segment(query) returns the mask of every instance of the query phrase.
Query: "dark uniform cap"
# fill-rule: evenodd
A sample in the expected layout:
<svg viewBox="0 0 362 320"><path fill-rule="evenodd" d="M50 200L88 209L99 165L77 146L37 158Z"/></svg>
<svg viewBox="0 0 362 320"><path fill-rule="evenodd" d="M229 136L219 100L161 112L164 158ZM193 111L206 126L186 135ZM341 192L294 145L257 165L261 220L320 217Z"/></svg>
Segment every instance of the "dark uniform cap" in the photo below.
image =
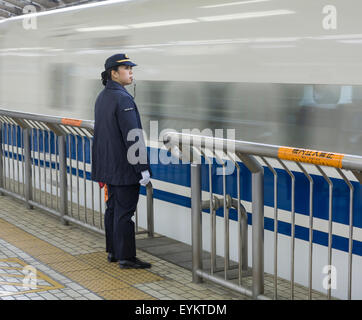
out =
<svg viewBox="0 0 362 320"><path fill-rule="evenodd" d="M121 65L136 66L138 65L132 62L131 62L127 54L116 54L108 58L107 59L105 62L105 68L106 70L113 67Z"/></svg>

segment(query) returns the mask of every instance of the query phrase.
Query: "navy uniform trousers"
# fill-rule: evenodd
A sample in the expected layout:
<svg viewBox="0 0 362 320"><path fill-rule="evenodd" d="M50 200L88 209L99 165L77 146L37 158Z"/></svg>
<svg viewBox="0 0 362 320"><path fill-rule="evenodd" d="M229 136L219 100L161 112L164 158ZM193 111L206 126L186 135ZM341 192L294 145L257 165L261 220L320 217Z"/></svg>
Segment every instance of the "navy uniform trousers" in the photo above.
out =
<svg viewBox="0 0 362 320"><path fill-rule="evenodd" d="M136 184L134 185L127 185L121 186L107 185L108 189L108 196L107 207L105 213L106 251L114 256L118 260L127 260L136 256L135 233L135 224L131 219L136 209L139 197L140 184Z"/></svg>

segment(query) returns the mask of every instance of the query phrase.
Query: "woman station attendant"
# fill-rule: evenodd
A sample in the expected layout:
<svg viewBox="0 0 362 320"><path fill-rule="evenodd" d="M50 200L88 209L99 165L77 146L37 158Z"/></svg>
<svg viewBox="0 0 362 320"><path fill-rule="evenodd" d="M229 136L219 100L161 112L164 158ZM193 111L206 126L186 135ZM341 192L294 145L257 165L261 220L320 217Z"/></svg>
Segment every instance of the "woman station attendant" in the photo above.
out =
<svg viewBox="0 0 362 320"><path fill-rule="evenodd" d="M133 81L132 67L137 66L124 54L116 54L105 60L105 70L102 74L102 82L105 87L99 94L95 103L95 115L94 136L92 152L92 180L99 182L101 186L106 183L108 190L108 197L105 215L106 250L108 254L108 261L113 262L119 261L120 268L150 268L151 264L141 261L136 257L135 234L134 223L131 219L136 209L139 197L140 184L146 186L150 179L150 169L147 157L147 151L142 132L142 127L138 110L133 98L124 87Z"/></svg>

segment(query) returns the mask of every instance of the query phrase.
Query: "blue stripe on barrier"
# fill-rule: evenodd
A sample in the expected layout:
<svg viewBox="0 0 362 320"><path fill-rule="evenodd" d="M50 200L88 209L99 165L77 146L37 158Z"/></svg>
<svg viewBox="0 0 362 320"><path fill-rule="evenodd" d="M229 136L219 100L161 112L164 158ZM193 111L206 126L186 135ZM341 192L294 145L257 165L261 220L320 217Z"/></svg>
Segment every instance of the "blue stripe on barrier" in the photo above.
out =
<svg viewBox="0 0 362 320"><path fill-rule="evenodd" d="M150 166L153 173L153 178L163 181L188 187L190 187L190 164L170 164L166 165L160 164ZM334 187L333 192L333 221L344 224L349 225L349 202L350 200L349 189L345 182L341 179L331 178ZM313 199L313 215L317 218L328 220L328 211L329 185L322 176L315 175L311 175L313 179L315 188ZM295 211L300 214L309 215L309 182L305 176L299 172L293 172L295 176ZM287 211L291 211L291 180L288 174L282 169L276 169L278 176L278 208ZM271 207L274 207L274 176L268 168L264 168L264 204ZM352 182L354 189L354 208L353 225L362 229L362 215L357 213L362 211L362 189L360 184L356 182ZM251 174L244 164L239 163L241 170L241 199L247 201L251 202ZM237 194L236 173L236 169L233 174L226 177L227 192L236 198ZM213 168L213 192L220 195L223 193L222 176L216 176L217 164ZM202 190L209 191L208 165L203 163L201 168L202 174ZM82 162L83 156L81 141L79 141L78 150L78 161ZM76 159L75 148L75 144L73 140L72 145L72 159ZM86 147L86 154L89 153L89 140L87 140ZM79 169L79 176L83 178L83 171ZM91 173L87 172L87 180L91 179ZM86 155L86 163L89 163L90 157ZM222 210L218 210L217 214L222 216ZM42 147L40 144L40 152L42 152ZM164 149L159 152L166 152ZM73 170L73 175L77 172ZM18 159L21 160L20 154ZM67 155L69 158L69 151Z"/></svg>
<svg viewBox="0 0 362 320"><path fill-rule="evenodd" d="M40 152L44 152L44 147L46 153L49 153L49 133L42 130L32 129L32 135L30 139L30 145L31 151ZM3 133L4 139L3 143L12 146L21 148L22 146L21 130L19 126L15 127L11 127L12 129L8 130L7 126L3 126ZM70 135L67 137L71 137L71 158L75 160L78 152L78 160L83 162L83 147L82 138L79 136ZM59 154L59 151L57 150L55 141L59 140L53 132L50 132L50 142L51 154ZM84 137L85 145L85 162L90 164L90 141L88 137ZM66 148L67 157L69 157L69 138L67 138L67 150ZM78 147L76 151L76 142L76 138L78 143ZM43 136L45 133L45 141L43 141Z"/></svg>
<svg viewBox="0 0 362 320"><path fill-rule="evenodd" d="M171 203L189 208L191 208L191 198L186 197L160 190L154 189L154 198ZM349 239L342 236L332 235L332 248L343 251L348 252L348 245ZM328 233L322 232L317 230L313 230L313 243L328 247ZM302 240L309 241L309 230L308 228L296 225L295 228L295 238ZM291 236L291 224L283 221L278 221L278 234L282 234L287 236ZM353 239L353 253L362 257L362 242ZM274 219L265 216L264 221L264 229L270 231L274 231ZM237 220L237 214L236 210L232 209L230 211L230 220ZM248 224L252 225L252 214L248 212ZM141 187L141 194L146 196L146 191L145 187ZM218 216L223 216L222 211L224 209L219 209Z"/></svg>
<svg viewBox="0 0 362 320"><path fill-rule="evenodd" d="M154 179L183 186L190 187L190 164L164 164L151 164ZM349 226L349 203L350 199L349 188L342 179L331 178L333 185L333 221ZM312 175L315 190L313 200L314 217L328 221L328 210L329 186L322 176ZM295 176L295 212L309 216L309 182L302 172L292 172ZM291 211L291 180L287 172L281 169L275 169L278 174L278 208L287 211ZM264 205L274 208L274 176L268 168L264 167ZM362 189L360 183L352 182L354 189L354 208L353 225L362 229L362 215L358 214L362 211ZM154 198L190 208L192 199L172 193L155 189ZM245 201L251 201L251 173L243 163L239 163L241 180L241 199ZM71 158L75 159L78 152L78 161L83 162L83 149L81 137L71 136ZM215 163L212 169L213 177L213 193L223 195L222 176L216 176L216 170L221 167ZM236 198L237 194L236 171L232 175L226 176L227 192ZM348 238L333 235L333 248L348 252ZM313 242L328 246L328 233L313 230ZM202 190L209 191L208 165L203 161L201 166L202 178ZM309 231L306 227L296 226L296 238L309 241ZM290 236L291 223L278 221L278 232ZM90 140L85 137L85 163L90 163ZM165 158L165 156L172 157L168 151L155 148L148 148L149 156L151 152L159 154ZM353 240L353 253L362 255L362 242ZM274 231L274 220L270 218L265 218L265 230ZM34 150L38 151L38 141L36 129L34 133L32 146ZM54 140L56 136L51 133L51 154L59 151L54 149ZM230 219L237 221L236 210L230 209ZM43 152L42 135L40 130L39 151ZM17 130L17 143L21 147L20 131ZM48 154L48 137L46 133L45 150ZM223 208L217 210L217 216L223 216ZM91 180L91 173L86 171L86 179ZM69 157L69 139L67 139L67 157ZM7 135L6 142L12 143L12 139ZM79 170L79 177L83 178L83 170ZM141 187L141 194L146 194L145 188ZM248 223L251 224L251 216L248 212ZM5 151L5 155L12 157L12 153ZM72 167L72 174L76 176L76 169ZM75 146L75 137L78 141L78 150ZM44 165L44 161L40 159L40 166ZM48 168L50 162L46 161L46 165ZM17 159L22 160L21 154ZM36 166L39 160L35 159ZM54 161L51 166L55 168Z"/></svg>
<svg viewBox="0 0 362 320"><path fill-rule="evenodd" d="M333 221L348 225L349 223L349 213L350 191L346 183L341 179L331 178L334 187L332 201L333 217ZM184 164L172 164L168 165L159 164L155 165L150 165L155 179L180 185L190 187L190 165ZM329 185L322 176L316 175L311 175L314 181L313 212L314 217L326 220L328 220L329 192ZM309 182L303 173L297 172L293 172L295 179L295 212L309 216L309 193L310 187ZM291 180L287 172L281 169L276 169L278 176L278 198L277 200L278 208L287 211L291 211ZM362 186L357 182L351 182L354 188L353 225L362 229L362 215L357 213L362 213ZM264 167L264 204L274 208L274 177L272 173L268 168ZM251 202L252 198L251 191L251 173L243 163L239 163L240 167L241 185L241 199L247 201ZM232 197L237 198L237 186L236 179L237 173L235 169L233 174L226 177L227 191ZM212 170L213 176L213 192L222 196L223 192L222 176L217 176L216 171L219 166L215 165ZM202 185L202 190L209 191L209 182L208 165L204 163L201 165Z"/></svg>
<svg viewBox="0 0 362 320"><path fill-rule="evenodd" d="M168 165L158 164L151 166L154 178L162 181L190 187L190 164L170 164ZM349 189L343 180L339 179L331 178L334 186L333 193L333 221L344 224L349 224ZM315 175L310 175L313 177L315 189L313 200L314 217L326 220L328 220L328 206L329 188L328 184L323 177ZM296 180L295 185L295 211L301 214L309 215L309 182L303 174L298 172L294 172ZM291 181L288 175L284 170L276 169L278 176L278 208L283 210L290 211L291 207ZM362 189L360 184L356 182L352 182L354 189L354 226L362 228L362 215L356 214L362 211ZM264 205L274 207L274 177L268 168L265 168L264 198L265 196ZM241 172L241 199L247 201L251 202L251 175L248 169L240 162ZM226 177L227 187L227 193L230 193L233 197L237 197L236 172L231 175ZM213 190L215 194L222 194L222 176L215 175L217 166L213 167ZM208 166L202 163L202 190L208 191ZM78 148L78 160L82 162L83 154L80 142ZM74 150L72 150L72 159L76 158L74 140L72 144ZM79 176L83 178L83 171L79 169ZM91 179L91 173L87 171L87 179ZM88 141L88 150L86 145L86 153L89 152L89 139ZM86 156L86 163L89 163L89 156ZM222 216L222 210L217 213ZM42 152L42 147L40 144L40 152ZM21 160L21 154L17 157ZM68 151L66 156L70 157ZM72 170L74 175L76 170ZM161 153L166 150L160 150Z"/></svg>

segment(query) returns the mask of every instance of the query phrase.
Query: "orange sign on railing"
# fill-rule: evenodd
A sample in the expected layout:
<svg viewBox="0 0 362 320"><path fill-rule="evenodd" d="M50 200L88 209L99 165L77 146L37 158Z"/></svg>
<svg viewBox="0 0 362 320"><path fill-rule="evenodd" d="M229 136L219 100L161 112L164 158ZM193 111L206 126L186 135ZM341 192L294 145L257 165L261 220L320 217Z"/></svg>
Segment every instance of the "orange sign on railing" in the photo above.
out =
<svg viewBox="0 0 362 320"><path fill-rule="evenodd" d="M77 127L81 126L82 120L66 118L62 118L61 123L64 125L79 126Z"/></svg>
<svg viewBox="0 0 362 320"><path fill-rule="evenodd" d="M287 147L280 147L278 151L278 156L280 159L296 161L301 162L311 163L313 164L331 166L335 167L342 168L342 161L344 154L335 153L320 151L304 149Z"/></svg>

